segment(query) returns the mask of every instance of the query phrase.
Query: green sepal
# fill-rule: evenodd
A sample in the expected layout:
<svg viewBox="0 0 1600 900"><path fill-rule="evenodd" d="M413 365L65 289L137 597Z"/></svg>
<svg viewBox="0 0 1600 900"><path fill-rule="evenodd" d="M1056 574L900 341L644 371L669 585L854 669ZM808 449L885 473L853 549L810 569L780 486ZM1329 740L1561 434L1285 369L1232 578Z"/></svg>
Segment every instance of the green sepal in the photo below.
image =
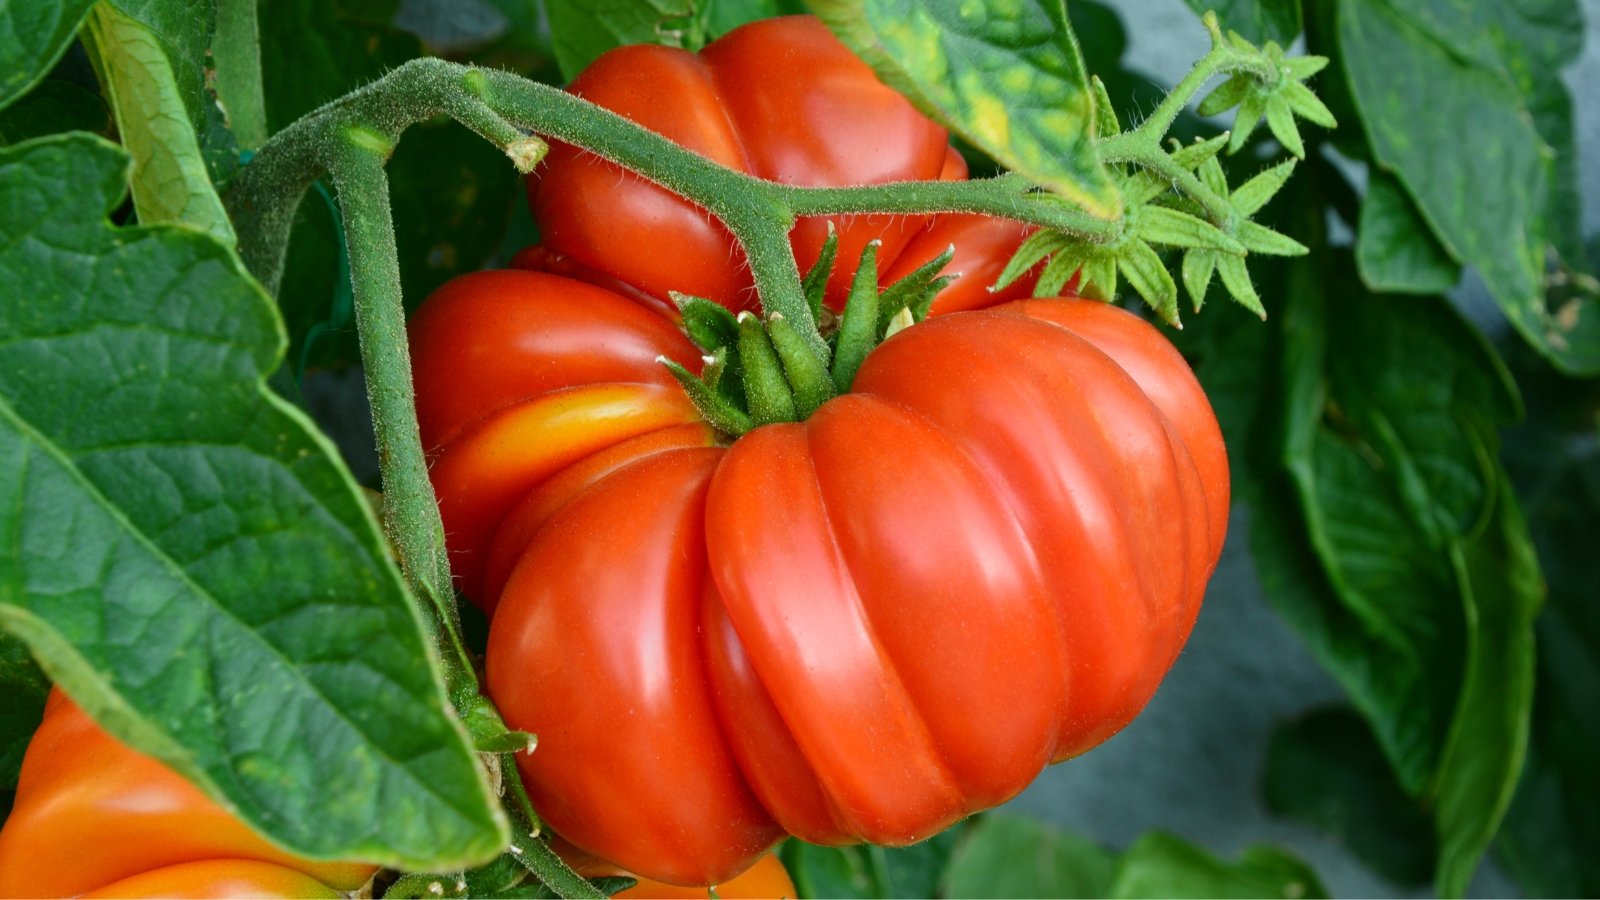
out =
<svg viewBox="0 0 1600 900"><path fill-rule="evenodd" d="M722 305L708 299L669 291L669 296L679 310L683 318L685 332L698 347L709 352L721 347L734 345L738 339L738 328L734 315Z"/></svg>
<svg viewBox="0 0 1600 900"><path fill-rule="evenodd" d="M1241 101L1228 146L1228 153L1233 154L1243 147L1266 111L1266 100L1260 93L1252 91Z"/></svg>
<svg viewBox="0 0 1600 900"><path fill-rule="evenodd" d="M919 295L913 298L907 306L905 311L911 315L912 322L920 322L926 319L938 294L955 281L954 276L940 276L928 284ZM891 332L888 324L895 322L895 317L891 317L883 330L885 339Z"/></svg>
<svg viewBox="0 0 1600 900"><path fill-rule="evenodd" d="M804 420L824 403L836 395L831 375L826 364L792 324L780 314L774 313L767 320L767 331L791 390L797 420Z"/></svg>
<svg viewBox="0 0 1600 900"><path fill-rule="evenodd" d="M1275 94L1266 101L1265 110L1269 129L1275 138L1296 158L1303 159L1305 155L1305 147L1289 103L1283 96Z"/></svg>
<svg viewBox="0 0 1600 900"><path fill-rule="evenodd" d="M741 435L753 428L755 424L747 414L736 406L724 395L713 389L680 364L662 355L657 361L665 366L683 388L690 401L705 420L718 430L733 436Z"/></svg>
<svg viewBox="0 0 1600 900"><path fill-rule="evenodd" d="M838 234L833 222L829 219L827 236L816 261L807 272L802 281L802 289L812 314L813 322L820 320L827 284L836 260L838 247Z"/></svg>
<svg viewBox="0 0 1600 900"><path fill-rule="evenodd" d="M1117 274L1117 257L1110 253L1098 253L1089 256L1078 269L1079 280L1077 290L1080 295L1091 299L1110 300L1115 299L1118 281Z"/></svg>
<svg viewBox="0 0 1600 900"><path fill-rule="evenodd" d="M1297 164L1297 160L1287 160L1254 176L1232 192L1231 199L1233 207L1242 215L1251 216L1261 209L1286 183Z"/></svg>
<svg viewBox="0 0 1600 900"><path fill-rule="evenodd" d="M1182 167L1193 170L1210 160L1215 159L1228 143L1229 135L1226 131L1205 140L1198 139L1186 146L1176 146L1170 156L1172 160Z"/></svg>
<svg viewBox="0 0 1600 900"><path fill-rule="evenodd" d="M1173 190L1171 181L1147 170L1139 169L1123 180L1120 185L1126 207L1140 207Z"/></svg>
<svg viewBox="0 0 1600 900"><path fill-rule="evenodd" d="M1249 94L1254 82L1251 76L1240 74L1233 76L1219 86L1198 105L1197 110L1198 114L1204 117L1216 116L1241 103Z"/></svg>
<svg viewBox="0 0 1600 900"><path fill-rule="evenodd" d="M1034 289L1034 297L1055 297L1061 295L1067 284L1084 265L1093 253L1085 244L1067 245L1052 255L1050 261L1041 273Z"/></svg>
<svg viewBox="0 0 1600 900"><path fill-rule="evenodd" d="M1144 240L1151 243L1184 248L1207 247L1238 255L1246 253L1245 245L1209 223L1187 213L1161 206L1147 206L1138 211L1137 235Z"/></svg>
<svg viewBox="0 0 1600 900"><path fill-rule="evenodd" d="M759 425L780 422L797 421L795 398L784 374L781 361L766 330L759 319L753 314L746 312L738 315L738 352L743 371L747 404L751 420Z"/></svg>
<svg viewBox="0 0 1600 900"><path fill-rule="evenodd" d="M1040 230L1027 237L1018 248L996 281L994 289L999 290L1009 286L1031 269L1047 256L1054 256L1070 245L1071 239L1060 232L1048 230Z"/></svg>
<svg viewBox="0 0 1600 900"><path fill-rule="evenodd" d="M1324 56L1309 55L1285 59L1283 63L1291 78L1297 81L1303 81L1323 70L1329 63L1329 58Z"/></svg>
<svg viewBox="0 0 1600 900"><path fill-rule="evenodd" d="M1236 301L1262 319L1266 319L1266 313L1259 297L1251 282L1244 258L1232 256L1218 256L1216 262L1217 269L1224 285Z"/></svg>
<svg viewBox="0 0 1600 900"><path fill-rule="evenodd" d="M1134 240L1127 243L1117 257L1117 268L1127 280L1129 284L1163 320L1174 327L1181 328L1177 307L1177 287L1161 258L1149 244L1142 240Z"/></svg>
<svg viewBox="0 0 1600 900"><path fill-rule="evenodd" d="M1184 287L1191 297L1194 311L1198 312L1203 308L1205 296L1214 275L1218 255L1215 251L1204 249L1189 250L1184 256L1181 271Z"/></svg>
<svg viewBox="0 0 1600 900"><path fill-rule="evenodd" d="M879 295L877 327L875 333L881 339L884 335L890 320L902 310L909 308L926 296L930 305L932 298L928 290L936 281L940 286L932 292L935 294L954 279L947 278L940 279L935 276L954 258L955 248L952 243L943 252L889 286Z"/></svg>
<svg viewBox="0 0 1600 900"><path fill-rule="evenodd" d="M863 251L842 318L832 368L832 378L839 393L848 393L857 372L876 343L878 319L878 292L876 255L881 242L874 239Z"/></svg>
<svg viewBox="0 0 1600 900"><path fill-rule="evenodd" d="M1279 256L1303 256L1309 252L1307 247L1294 239L1254 222L1246 220L1239 223L1237 234L1240 240L1249 252Z"/></svg>
<svg viewBox="0 0 1600 900"><path fill-rule="evenodd" d="M1229 192L1226 175L1220 163L1215 157L1204 161L1198 168L1197 175L1207 187L1220 196L1228 196Z"/></svg>
<svg viewBox="0 0 1600 900"><path fill-rule="evenodd" d="M1099 138L1105 138L1121 133L1121 126L1118 120L1108 92L1102 80L1097 76L1091 76L1091 84L1095 109L1095 120Z"/></svg>
<svg viewBox="0 0 1600 900"><path fill-rule="evenodd" d="M703 365L700 379L709 387L722 393L726 396L726 392L723 388L723 383L728 374L730 354L727 346L723 346L702 357Z"/></svg>
<svg viewBox="0 0 1600 900"><path fill-rule="evenodd" d="M1328 108L1309 88L1297 81L1291 81L1284 84L1281 91L1291 110L1306 120L1325 128L1337 128L1337 120Z"/></svg>

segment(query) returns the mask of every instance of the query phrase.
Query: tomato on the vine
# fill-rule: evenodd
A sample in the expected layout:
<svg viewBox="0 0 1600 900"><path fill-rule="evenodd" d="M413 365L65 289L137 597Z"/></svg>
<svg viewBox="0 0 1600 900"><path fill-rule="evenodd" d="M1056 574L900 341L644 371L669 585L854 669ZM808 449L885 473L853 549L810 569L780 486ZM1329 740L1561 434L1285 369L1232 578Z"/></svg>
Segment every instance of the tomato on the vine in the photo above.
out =
<svg viewBox="0 0 1600 900"><path fill-rule="evenodd" d="M1223 541L1230 489L1222 437L1202 391L1178 352L1145 320L1110 305L1070 298L1018 301L985 290L1021 238L1021 227L976 217L841 218L839 286L867 240L883 240L880 264L890 277L934 257L955 234L957 281L934 301L929 319L893 335L867 357L851 387L803 421L762 426L730 441L703 420L656 358L699 370L699 353L654 302L673 290L749 307L749 276L724 230L690 204L570 148L557 148L531 192L546 246L523 259L545 270L474 273L446 285L420 309L411 327L418 406L454 567L465 592L491 612L487 688L511 726L539 734L537 752L517 757L539 811L573 845L635 873L675 884L720 884L789 834L820 844L913 842L1017 794L1049 763L1081 753L1119 730L1144 706L1187 638ZM628 48L602 58L574 88L714 158L771 177L814 184L960 175L943 133L882 85L813 20L786 19L747 25L695 55L661 48ZM802 264L817 253L824 224L798 226L793 239Z"/></svg>
<svg viewBox="0 0 1600 900"><path fill-rule="evenodd" d="M112 738L58 689L49 696L43 720L24 756L12 812L0 832L0 897L337 897L364 884L377 869L367 864L308 861L275 847L168 767Z"/></svg>
<svg viewBox="0 0 1600 900"><path fill-rule="evenodd" d="M727 167L777 182L816 187L967 178L967 164L949 143L947 133L887 87L816 19L790 16L748 24L694 54L656 45L625 46L604 55L572 81L570 90ZM529 199L542 236L539 252L524 257L529 265L664 302L671 291L709 298L736 310L755 308L754 285L728 230L694 204L573 146L554 142L543 167L528 179ZM818 260L831 222L838 234L838 264L828 283L827 300L840 309L861 252L871 240L882 241L876 260L885 281L892 281L954 246L957 254L944 270L960 277L934 304L936 314L1029 295L1033 281L1024 278L997 295L987 290L1030 229L1018 223L976 215L951 214L935 216L862 215L802 218L790 236L802 272Z"/></svg>

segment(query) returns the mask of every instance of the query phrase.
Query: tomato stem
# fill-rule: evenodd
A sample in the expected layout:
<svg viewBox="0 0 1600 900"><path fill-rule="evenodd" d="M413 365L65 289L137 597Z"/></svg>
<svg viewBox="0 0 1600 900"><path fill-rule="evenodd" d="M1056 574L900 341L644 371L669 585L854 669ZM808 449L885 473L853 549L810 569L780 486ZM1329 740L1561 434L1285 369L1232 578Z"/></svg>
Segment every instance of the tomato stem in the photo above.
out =
<svg viewBox="0 0 1600 900"><path fill-rule="evenodd" d="M381 133L371 129L351 130L330 152L329 168L338 196L349 251L353 298L368 393L383 476L383 527L410 588L424 602L420 611L443 664L447 691L459 707L464 698L477 695L477 680L462 640L441 520L428 476L416 413L403 307L400 301L398 255L383 160L387 155Z"/></svg>

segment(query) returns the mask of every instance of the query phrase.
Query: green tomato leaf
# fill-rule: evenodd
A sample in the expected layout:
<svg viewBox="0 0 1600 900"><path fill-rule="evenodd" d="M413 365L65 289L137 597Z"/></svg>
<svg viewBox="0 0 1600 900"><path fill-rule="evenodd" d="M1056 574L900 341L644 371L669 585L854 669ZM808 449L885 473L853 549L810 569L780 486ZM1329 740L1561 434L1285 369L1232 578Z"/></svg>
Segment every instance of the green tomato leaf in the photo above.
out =
<svg viewBox="0 0 1600 900"><path fill-rule="evenodd" d="M1451 258L1471 261L1515 329L1559 366L1572 373L1600 373L1600 302L1590 299L1559 315L1545 306L1543 284L1546 249L1553 226L1546 219L1556 172L1548 144L1538 128L1528 85L1513 73L1565 57L1572 39L1569 17L1559 15L1541 23L1534 10L1524 13L1498 0L1475 0L1434 7L1424 4L1402 6L1373 0L1353 0L1338 7L1338 45L1377 166L1392 173L1406 188ZM1570 7L1570 3L1542 0L1537 6ZM1471 123L1471 140L1462 140L1463 123ZM1544 43L1556 45L1556 50L1529 49Z"/></svg>
<svg viewBox="0 0 1600 900"><path fill-rule="evenodd" d="M194 126L189 118L175 112L184 106L175 68L159 35L112 4L97 5L85 24L85 41L111 105L123 141L134 161L131 185L135 208L142 224L182 223L206 232L231 247L236 241L232 225L212 184Z"/></svg>
<svg viewBox="0 0 1600 900"><path fill-rule="evenodd" d="M417 616L366 503L324 438L301 416L265 389L263 379L278 364L284 338L269 301L228 248L194 229L155 226L115 229L104 218L122 194L128 162L119 147L77 134L0 149L0 277L30 288L0 301L0 510L0 625L24 639L46 672L113 734L164 761L283 846L314 857L359 859L406 868L450 868L490 858L504 846L507 831L463 731L451 714Z"/></svg>
<svg viewBox="0 0 1600 900"><path fill-rule="evenodd" d="M618 46L643 43L682 43L673 34L694 14L696 4L689 0L605 0L597 3L592 0L546 0L545 7L548 16L552 47L563 77L569 81L603 53Z"/></svg>
<svg viewBox="0 0 1600 900"><path fill-rule="evenodd" d="M138 23L150 35L147 39L159 46L161 56L166 60L181 106L187 113L192 127L198 129L205 120L205 107L212 103L206 87L207 53L215 28L219 0L110 0L104 5L113 7L124 17Z"/></svg>
<svg viewBox="0 0 1600 900"><path fill-rule="evenodd" d="M40 81L54 66L78 32L79 26L93 5L93 0L0 0L0 58L6 61L0 69L0 109L7 107Z"/></svg>
<svg viewBox="0 0 1600 900"><path fill-rule="evenodd" d="M1300 0L1187 0L1188 4L1197 15L1210 11L1216 11L1222 28L1239 33L1257 46L1271 40L1286 45L1292 42L1302 31L1302 16Z"/></svg>
<svg viewBox="0 0 1600 900"><path fill-rule="evenodd" d="M1263 785L1267 805L1274 813L1299 818L1336 837L1372 869L1400 886L1424 886L1432 875L1435 846L1431 822L1419 804L1402 790L1367 724L1355 711L1345 707L1322 708L1275 730L1269 746Z"/></svg>
<svg viewBox="0 0 1600 900"><path fill-rule="evenodd" d="M1534 683L1534 622L1544 596L1544 584L1531 538L1507 479L1502 477L1492 516L1479 535L1453 549L1452 558L1465 607L1467 623L1466 671L1458 707L1438 768L1434 811L1439 849L1435 880L1436 890L1442 897L1462 897L1509 806L1523 768L1527 748Z"/></svg>
<svg viewBox="0 0 1600 900"><path fill-rule="evenodd" d="M1109 896L1113 898L1240 898L1325 898L1329 896L1316 874L1307 864L1284 850L1261 845L1245 849L1237 863L1226 863L1198 847L1169 834L1152 832L1137 840L1118 862Z"/></svg>
<svg viewBox="0 0 1600 900"><path fill-rule="evenodd" d="M1596 584L1600 584L1600 558L1594 551L1594 534L1600 534L1600 382L1564 379L1535 360L1517 361L1512 363L1529 404L1528 420L1506 434L1506 463L1524 503L1530 529L1548 582L1548 601L1536 625L1538 646L1536 690L1528 765L1497 843L1498 856L1529 896L1600 896L1600 803L1600 770L1592 762L1600 756L1600 665L1600 605L1594 602Z"/></svg>
<svg viewBox="0 0 1600 900"><path fill-rule="evenodd" d="M1122 203L1115 185L1094 149L1095 127L1094 95L1062 0L1009 0L988 4L943 0L938 2L811 0L810 6L851 48L869 62L884 81L1004 166L1108 219L1120 215Z"/></svg>
<svg viewBox="0 0 1600 900"><path fill-rule="evenodd" d="M956 847L943 877L943 896L979 898L1033 897L1088 898L1109 896L1115 860L1110 852L1088 840L1027 817L1003 814L991 814L983 816Z"/></svg>
<svg viewBox="0 0 1600 900"><path fill-rule="evenodd" d="M1537 603L1537 571L1519 546L1514 502L1502 490L1495 425L1514 419L1521 409L1503 364L1483 340L1444 300L1398 301L1362 292L1345 263L1326 269L1311 262L1295 265L1282 292L1290 300L1281 358L1286 361L1278 419L1288 423L1280 448L1283 482L1268 474L1253 495L1262 524L1252 530L1258 567L1269 596L1367 717L1406 794L1432 807L1440 854L1435 875L1439 891L1459 891L1504 811L1506 797L1519 772L1532 682L1522 674L1530 662L1531 611Z"/></svg>
<svg viewBox="0 0 1600 900"><path fill-rule="evenodd" d="M1367 194L1362 203L1357 235L1356 260L1363 281L1371 290L1413 294L1440 294L1452 288L1460 279L1460 265L1440 243L1398 181L1380 170L1371 174Z"/></svg>
<svg viewBox="0 0 1600 900"><path fill-rule="evenodd" d="M895 848L861 845L841 847L822 847L791 838L778 849L801 897L854 898L919 898L935 896L941 875L945 870L953 849L970 827L959 824L921 843Z"/></svg>
<svg viewBox="0 0 1600 900"><path fill-rule="evenodd" d="M110 124L109 112L99 95L70 82L59 80L47 80L9 107L0 112L0 146L15 144L37 137L69 131L106 132Z"/></svg>

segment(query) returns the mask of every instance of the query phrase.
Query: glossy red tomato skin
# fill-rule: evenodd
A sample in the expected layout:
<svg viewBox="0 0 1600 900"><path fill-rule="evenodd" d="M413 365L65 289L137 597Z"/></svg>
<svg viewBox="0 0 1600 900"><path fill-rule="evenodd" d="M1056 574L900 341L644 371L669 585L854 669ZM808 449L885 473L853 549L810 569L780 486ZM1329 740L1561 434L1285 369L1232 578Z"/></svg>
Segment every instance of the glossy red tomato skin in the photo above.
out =
<svg viewBox="0 0 1600 900"><path fill-rule="evenodd" d="M286 896L326 896L360 887L377 869L372 865L307 861L274 847L162 763L130 749L109 736L63 693L52 691L43 720L25 753L12 812L0 833L0 897L64 897L105 890L105 896L139 896L139 890L157 891L150 896L183 896L189 890L222 894L226 885L258 885L262 891L281 889L299 891ZM190 867L220 861L239 865Z"/></svg>
<svg viewBox="0 0 1600 900"><path fill-rule="evenodd" d="M809 186L845 186L916 180L965 179L966 166L948 144L948 134L887 87L816 19L798 16L754 22L733 31L696 54L659 46L624 47L604 55L576 78L568 89L725 166L782 183ZM526 263L598 281L621 282L661 303L673 291L711 298L737 311L757 305L743 257L724 227L696 205L592 155L558 142L528 184L531 207L541 229L542 251ZM985 260L1002 266L1029 230L1014 223L978 216L844 215L800 219L790 236L802 272L817 260L831 221L839 236L838 262L827 285L828 304L840 309L862 252L870 240L879 240L878 267L887 278L903 274L943 252L949 239L925 239L947 219L960 219L974 246L986 241ZM988 288L987 268L960 258L944 271L969 277L968 291ZM1027 296L1032 280L1024 278L1007 296Z"/></svg>
<svg viewBox="0 0 1600 900"><path fill-rule="evenodd" d="M1125 725L1148 700L1190 629L1227 520L1227 464L1213 416L1183 359L1144 320L1100 303L1062 298L938 316L895 335L866 360L853 393L831 401L806 422L762 427L723 447L693 422L630 434L603 434L590 454L532 480L485 528L493 588L487 688L512 725L540 733L539 750L518 760L549 823L585 851L662 882L703 885L728 880L786 832L820 843L909 843L1019 792L1048 762L1081 753ZM567 385L520 400L529 409L573 391L633 390L638 384ZM523 302L566 304L560 281L541 281ZM568 438L536 428L523 436L533 457ZM449 371L419 372L418 392L450 391Z"/></svg>

